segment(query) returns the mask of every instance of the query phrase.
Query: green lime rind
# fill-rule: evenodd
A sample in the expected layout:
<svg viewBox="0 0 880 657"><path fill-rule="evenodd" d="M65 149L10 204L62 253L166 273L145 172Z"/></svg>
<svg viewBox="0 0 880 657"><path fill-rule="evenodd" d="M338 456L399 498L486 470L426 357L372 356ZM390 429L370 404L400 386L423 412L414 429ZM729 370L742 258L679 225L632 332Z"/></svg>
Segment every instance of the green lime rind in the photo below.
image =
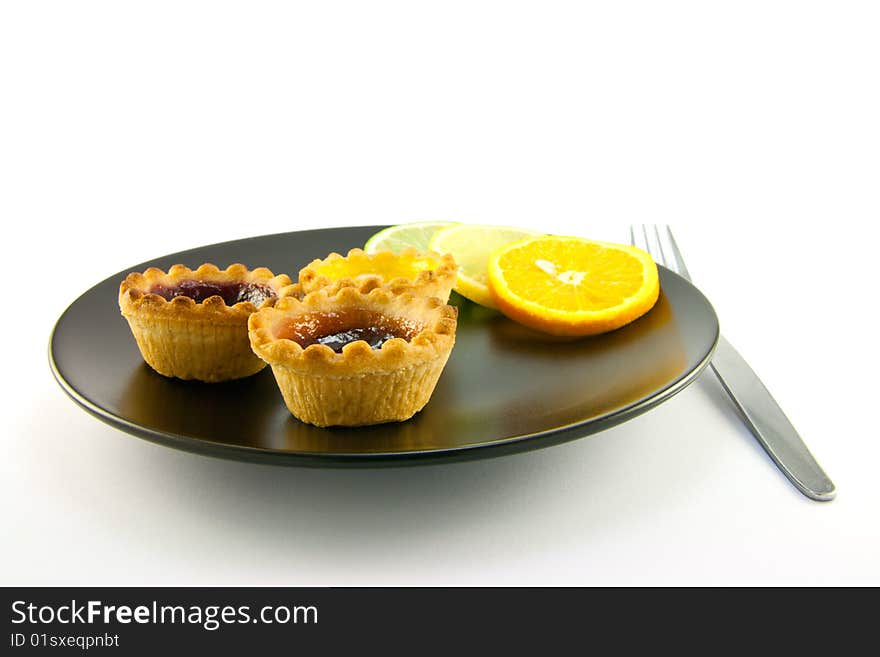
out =
<svg viewBox="0 0 880 657"><path fill-rule="evenodd" d="M427 221L425 222L416 222L396 225L384 229L371 236L364 245L364 252L369 253L374 253L381 250L389 250L395 253L399 253L406 248L415 248L421 251L427 251L431 240L434 234L441 229L452 225L457 222L439 221Z"/></svg>

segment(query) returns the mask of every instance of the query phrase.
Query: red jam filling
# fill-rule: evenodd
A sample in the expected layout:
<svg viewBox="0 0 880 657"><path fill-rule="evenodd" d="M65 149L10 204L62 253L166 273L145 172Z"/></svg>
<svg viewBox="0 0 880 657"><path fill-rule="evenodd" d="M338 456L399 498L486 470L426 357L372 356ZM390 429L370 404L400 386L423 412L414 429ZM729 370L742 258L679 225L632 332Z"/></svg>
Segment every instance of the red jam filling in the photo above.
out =
<svg viewBox="0 0 880 657"><path fill-rule="evenodd" d="M385 316L374 311L358 310L349 310L341 312L309 314L295 319L278 333L278 338L293 340L305 348L314 344L320 344L330 347L335 353L341 353L345 345L360 340L367 342L374 349L378 349L388 340L395 338L411 340L422 328L409 321Z"/></svg>
<svg viewBox="0 0 880 657"><path fill-rule="evenodd" d="M192 280L185 280L174 286L157 285L152 287L150 292L161 296L167 300L182 296L192 298L196 303L200 303L213 296L220 296L228 306L249 301L258 306L266 300L275 296L273 290L267 286L256 283L233 282L233 283Z"/></svg>

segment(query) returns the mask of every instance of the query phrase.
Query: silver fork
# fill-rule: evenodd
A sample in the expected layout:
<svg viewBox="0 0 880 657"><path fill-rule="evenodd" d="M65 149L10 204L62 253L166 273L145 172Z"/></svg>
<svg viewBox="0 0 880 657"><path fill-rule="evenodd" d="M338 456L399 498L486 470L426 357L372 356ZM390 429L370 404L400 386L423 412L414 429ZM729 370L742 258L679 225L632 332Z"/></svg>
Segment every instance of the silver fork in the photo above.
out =
<svg viewBox="0 0 880 657"><path fill-rule="evenodd" d="M817 501L831 501L836 495L835 486L816 461L782 410L749 365L724 337L720 337L710 365L739 412L744 422L784 475L806 496ZM634 226L630 227L631 243L651 254L655 261L690 281L690 275L669 226L663 232L655 225Z"/></svg>

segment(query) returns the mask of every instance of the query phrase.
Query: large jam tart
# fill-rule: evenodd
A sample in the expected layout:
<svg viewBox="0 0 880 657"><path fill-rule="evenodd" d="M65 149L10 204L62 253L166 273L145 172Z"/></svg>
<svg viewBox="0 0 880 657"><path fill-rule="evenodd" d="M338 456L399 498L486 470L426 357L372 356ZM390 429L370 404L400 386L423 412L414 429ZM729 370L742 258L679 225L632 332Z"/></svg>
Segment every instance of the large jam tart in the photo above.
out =
<svg viewBox="0 0 880 657"><path fill-rule="evenodd" d="M298 281L304 293L341 283L358 286L370 281L386 286L396 293L409 293L415 296L437 297L446 303L457 280L457 266L451 254L440 255L429 251L422 252L409 247L398 254L388 251L382 251L369 255L361 249L351 249L345 257L335 252L322 260L314 260L299 272Z"/></svg>
<svg viewBox="0 0 880 657"><path fill-rule="evenodd" d="M250 349L247 332L247 318L258 309L274 304L279 296L298 293L298 286L292 286L288 275L275 275L266 268L249 269L241 264L234 264L223 270L212 264L203 264L194 271L182 265L173 265L167 273L152 267L141 273L130 273L120 286L119 303L122 315L126 318L143 357L149 366L165 376L214 382L247 377L259 371L266 365Z"/></svg>
<svg viewBox="0 0 880 657"><path fill-rule="evenodd" d="M397 294L387 288L366 284L359 287L343 284L313 292L300 299L294 296L280 299L273 307L263 308L249 318L249 333L253 351L271 366L287 407L299 420L322 427L337 425L355 426L407 420L428 403L454 345L457 310L434 297L418 297L408 293Z"/></svg>

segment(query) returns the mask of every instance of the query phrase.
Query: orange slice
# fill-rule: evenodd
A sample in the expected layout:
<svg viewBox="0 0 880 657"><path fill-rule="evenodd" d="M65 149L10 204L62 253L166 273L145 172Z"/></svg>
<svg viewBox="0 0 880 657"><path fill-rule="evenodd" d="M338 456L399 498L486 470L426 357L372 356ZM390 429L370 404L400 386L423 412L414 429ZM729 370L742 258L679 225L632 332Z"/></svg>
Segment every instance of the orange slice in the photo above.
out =
<svg viewBox="0 0 880 657"><path fill-rule="evenodd" d="M524 239L502 247L492 253L489 261L488 278L490 292L499 310L512 319L532 328L551 334L565 336L582 336L593 335L617 329L633 321L651 309L658 299L659 283L657 267L649 254L639 248L573 237L542 236Z"/></svg>

